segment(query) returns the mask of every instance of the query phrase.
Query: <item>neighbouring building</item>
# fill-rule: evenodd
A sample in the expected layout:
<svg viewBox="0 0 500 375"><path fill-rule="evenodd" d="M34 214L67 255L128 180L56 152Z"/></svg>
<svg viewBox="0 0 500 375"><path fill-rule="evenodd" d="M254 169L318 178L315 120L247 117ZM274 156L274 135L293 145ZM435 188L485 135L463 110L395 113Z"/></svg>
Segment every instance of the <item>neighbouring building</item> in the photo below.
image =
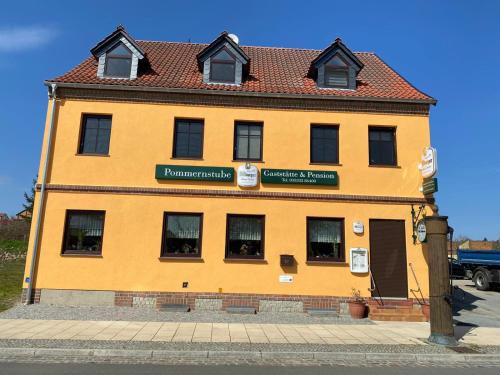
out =
<svg viewBox="0 0 500 375"><path fill-rule="evenodd" d="M495 242L491 241L469 240L467 240L460 244L458 248L460 249L481 250L495 250Z"/></svg>
<svg viewBox="0 0 500 375"><path fill-rule="evenodd" d="M434 199L421 193L422 179L418 167L423 149L430 145L429 110L436 101L410 84L373 52L353 52L338 38L324 50L241 46L234 35L223 33L210 44L146 41L135 40L121 26L91 49L91 56L66 74L46 82L50 96L29 251L33 252L37 220L41 222L32 281L34 302L152 306L168 303L183 303L194 309L224 309L230 306L250 306L262 311L305 311L309 309L343 309L355 289L372 302L382 298L388 305L404 305L411 314L419 308L412 290L418 289L412 267L426 299L428 295L428 268L425 245L414 244L411 208L426 205L427 212ZM42 186L45 192L43 217L37 218ZM46 178L43 182L47 148L49 155ZM30 277L31 264L28 260L25 277Z"/></svg>
<svg viewBox="0 0 500 375"><path fill-rule="evenodd" d="M31 211L27 209L23 209L23 210L19 212L15 215L16 219L31 219L32 215L32 213Z"/></svg>

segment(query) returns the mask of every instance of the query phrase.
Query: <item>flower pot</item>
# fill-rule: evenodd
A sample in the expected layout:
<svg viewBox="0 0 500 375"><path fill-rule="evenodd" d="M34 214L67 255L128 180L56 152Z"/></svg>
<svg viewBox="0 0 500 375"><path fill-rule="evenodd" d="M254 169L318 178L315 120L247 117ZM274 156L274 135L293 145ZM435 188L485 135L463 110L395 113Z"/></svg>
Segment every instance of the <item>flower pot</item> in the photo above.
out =
<svg viewBox="0 0 500 375"><path fill-rule="evenodd" d="M365 316L366 306L364 302L355 301L351 301L347 303L349 304L348 305L351 318L356 319L363 319Z"/></svg>
<svg viewBox="0 0 500 375"><path fill-rule="evenodd" d="M430 305L426 303L427 304L422 304L421 307L422 312L428 322L430 319Z"/></svg>

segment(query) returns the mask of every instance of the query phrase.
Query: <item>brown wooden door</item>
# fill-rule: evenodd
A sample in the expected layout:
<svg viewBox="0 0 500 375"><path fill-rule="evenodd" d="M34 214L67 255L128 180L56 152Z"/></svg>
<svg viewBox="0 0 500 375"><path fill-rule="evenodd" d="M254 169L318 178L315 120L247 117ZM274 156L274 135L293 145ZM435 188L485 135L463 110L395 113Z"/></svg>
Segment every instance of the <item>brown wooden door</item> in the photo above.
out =
<svg viewBox="0 0 500 375"><path fill-rule="evenodd" d="M402 220L370 220L369 224L370 246L370 269L372 273L372 296L377 297L408 298L407 266L405 232L405 222Z"/></svg>

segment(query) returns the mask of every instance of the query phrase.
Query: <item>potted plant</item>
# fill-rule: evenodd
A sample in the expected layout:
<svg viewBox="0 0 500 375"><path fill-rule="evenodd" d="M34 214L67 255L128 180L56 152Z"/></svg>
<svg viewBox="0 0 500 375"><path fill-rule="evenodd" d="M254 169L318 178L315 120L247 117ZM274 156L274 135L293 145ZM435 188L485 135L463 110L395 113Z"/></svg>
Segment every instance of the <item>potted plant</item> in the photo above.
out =
<svg viewBox="0 0 500 375"><path fill-rule="evenodd" d="M354 288L352 288L352 298L348 303L349 311L352 319L363 319L365 316L366 308L366 304L365 300L362 296L361 298L361 291Z"/></svg>

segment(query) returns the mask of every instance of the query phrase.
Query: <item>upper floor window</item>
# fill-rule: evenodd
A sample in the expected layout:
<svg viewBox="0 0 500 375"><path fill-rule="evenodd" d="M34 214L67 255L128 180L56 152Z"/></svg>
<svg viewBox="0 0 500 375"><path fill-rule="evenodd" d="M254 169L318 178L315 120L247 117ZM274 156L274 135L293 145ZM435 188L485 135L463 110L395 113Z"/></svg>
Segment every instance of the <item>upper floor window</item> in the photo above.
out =
<svg viewBox="0 0 500 375"><path fill-rule="evenodd" d="M204 124L202 120L176 119L174 127L174 141L173 158L202 158L203 150L203 130Z"/></svg>
<svg viewBox="0 0 500 375"><path fill-rule="evenodd" d="M104 75L105 77L122 78L130 78L131 74L132 58L132 53L124 44L120 43L118 45L106 52L106 59Z"/></svg>
<svg viewBox="0 0 500 375"><path fill-rule="evenodd" d="M369 127L369 165L382 165L393 166L397 165L396 149L395 132L395 128L383 127Z"/></svg>
<svg viewBox="0 0 500 375"><path fill-rule="evenodd" d="M338 126L332 125L313 125L311 127L311 144L310 148L311 154L310 153L311 163L326 163L337 164L339 161L338 144Z"/></svg>
<svg viewBox="0 0 500 375"><path fill-rule="evenodd" d="M235 122L234 156L233 156L234 160L251 160L258 161L262 160L263 127L262 123L246 122Z"/></svg>
<svg viewBox="0 0 500 375"><path fill-rule="evenodd" d="M225 48L224 48L210 58L210 82L231 83L235 83L235 73L236 61L234 56Z"/></svg>
<svg viewBox="0 0 500 375"><path fill-rule="evenodd" d="M105 211L88 211L68 210L66 214L66 219L63 243L62 254L100 255L102 251L102 245Z"/></svg>
<svg viewBox="0 0 500 375"><path fill-rule="evenodd" d="M109 150L111 127L111 116L107 115L84 115L81 131L78 154L85 154L108 155Z"/></svg>
<svg viewBox="0 0 500 375"><path fill-rule="evenodd" d="M349 65L340 57L336 54L325 66L324 85L328 87L341 88L349 88Z"/></svg>

